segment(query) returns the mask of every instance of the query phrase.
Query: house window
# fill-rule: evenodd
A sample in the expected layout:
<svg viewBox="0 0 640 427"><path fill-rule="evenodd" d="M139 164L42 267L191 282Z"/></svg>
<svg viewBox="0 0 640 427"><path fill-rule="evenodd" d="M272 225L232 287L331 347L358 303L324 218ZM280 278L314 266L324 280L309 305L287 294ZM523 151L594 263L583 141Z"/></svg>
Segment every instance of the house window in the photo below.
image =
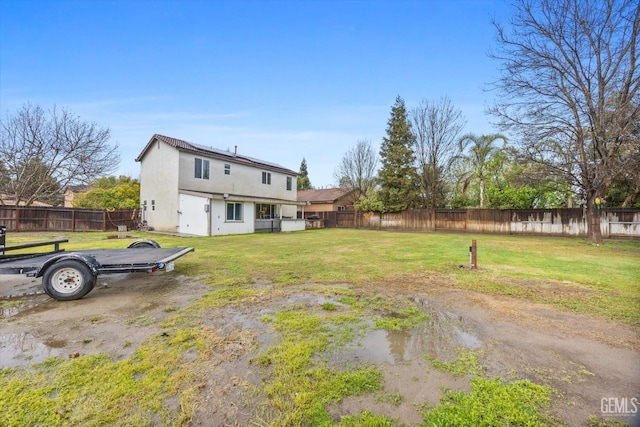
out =
<svg viewBox="0 0 640 427"><path fill-rule="evenodd" d="M264 184L271 185L271 173L269 172L264 172L263 170L262 175L262 183Z"/></svg>
<svg viewBox="0 0 640 427"><path fill-rule="evenodd" d="M210 175L210 161L205 159L195 158L195 172L194 177L200 179L209 179Z"/></svg>
<svg viewBox="0 0 640 427"><path fill-rule="evenodd" d="M339 212L342 212L346 211L346 207L344 206L338 206L337 209Z"/></svg>
<svg viewBox="0 0 640 427"><path fill-rule="evenodd" d="M226 206L227 210L226 219L228 221L242 221L242 203L228 202L227 201Z"/></svg>
<svg viewBox="0 0 640 427"><path fill-rule="evenodd" d="M292 189L292 177L287 177L286 188L287 191L291 191Z"/></svg>
<svg viewBox="0 0 640 427"><path fill-rule="evenodd" d="M155 211L155 200L151 200L151 205L152 211Z"/></svg>
<svg viewBox="0 0 640 427"><path fill-rule="evenodd" d="M226 175L230 175L230 171L231 167L230 164L225 164L224 167L224 174Z"/></svg>
<svg viewBox="0 0 640 427"><path fill-rule="evenodd" d="M264 204L256 203L256 219L271 219L276 217L276 205L270 204Z"/></svg>

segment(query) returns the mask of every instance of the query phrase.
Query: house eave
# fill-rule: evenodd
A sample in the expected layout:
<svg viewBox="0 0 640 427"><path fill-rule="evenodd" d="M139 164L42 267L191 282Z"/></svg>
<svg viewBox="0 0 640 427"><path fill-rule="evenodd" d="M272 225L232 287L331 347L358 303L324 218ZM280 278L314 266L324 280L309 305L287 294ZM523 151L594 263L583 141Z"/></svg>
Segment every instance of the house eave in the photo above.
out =
<svg viewBox="0 0 640 427"><path fill-rule="evenodd" d="M249 202L271 204L279 204L301 206L306 206L307 202L300 202L293 200L274 198L259 197L227 193L211 192L202 192L183 189L179 189L179 193L183 194L212 199L213 200L223 200L234 201Z"/></svg>
<svg viewBox="0 0 640 427"><path fill-rule="evenodd" d="M260 169L282 173L290 176L297 177L299 173L281 166L257 159L251 158L247 156L237 154L236 152L226 152L219 150L208 149L205 147L174 138L163 136L156 133L150 140L139 155L134 161L141 162L149 149L155 141L160 141L176 149L181 152L187 152L201 155L211 159L222 160L226 162L248 166Z"/></svg>

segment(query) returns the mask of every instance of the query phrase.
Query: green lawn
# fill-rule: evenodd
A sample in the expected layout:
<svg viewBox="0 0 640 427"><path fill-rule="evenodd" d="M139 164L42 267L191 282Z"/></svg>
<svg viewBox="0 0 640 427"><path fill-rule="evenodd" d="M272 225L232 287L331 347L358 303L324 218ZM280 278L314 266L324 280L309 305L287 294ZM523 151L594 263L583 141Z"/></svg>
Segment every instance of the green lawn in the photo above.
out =
<svg viewBox="0 0 640 427"><path fill-rule="evenodd" d="M335 286L332 291L348 309L336 310L333 304L325 304L315 312L291 309L274 312L259 319L279 333L282 340L265 349L252 361L263 371L264 381L258 393L267 409L260 425L333 425L325 407L346 396L381 391L381 374L375 367L364 366L338 372L316 356L353 338L356 328L373 322L382 329L409 327L425 318L411 306L396 306L373 293L363 302L353 289L366 290L369 284L388 279L433 276L443 285L552 304L566 310L612 319L625 324L640 325L640 241L608 241L602 246L589 245L582 239L539 238L483 235L384 232L346 229L329 229L286 234L258 234L216 237L180 237L158 234L135 234L155 239L163 246L193 246L196 250L176 262L176 273L197 276L211 286L211 291L191 307L177 312L161 325L167 335L150 337L131 357L116 361L104 354L68 360L54 358L28 369L0 369L0 425L188 425L193 413L200 365L206 364L214 342L220 341L215 331L203 327L202 314L217 307L247 303L267 290L251 284L267 281L282 289L292 285L316 284L333 285L348 284L352 287ZM523 418L531 425L549 425L548 404L553 391L525 381L512 383L477 376L469 394L447 393L448 401L426 413L424 426L456 419L469 419L469 425L491 425L495 420L476 418L488 402L506 414L500 421L506 425ZM108 233L10 234L6 245L58 237L69 238L66 250L125 247L129 240L107 239ZM394 425L394 421L366 412L354 417L344 417L341 425L375 426ZM470 240L477 239L479 270L468 269ZM170 395L179 397L180 407L167 408L165 402ZM186 349L200 354L198 360L181 360ZM402 323L395 317L380 317L379 312L404 313Z"/></svg>
<svg viewBox="0 0 640 427"><path fill-rule="evenodd" d="M284 285L306 283L346 283L360 285L400 274L430 272L442 274L451 286L519 297L561 306L571 311L599 315L629 324L640 325L640 241L609 241L598 247L578 238L553 238L427 233L401 233L346 229L326 229L287 234L257 234L234 236L184 238L162 235L147 235L165 246L194 246L196 251L176 263L179 273L194 275L207 275L207 282L213 285L244 284L265 280ZM96 247L122 247L127 240L102 240L106 234L68 234L70 243L65 246L68 250ZM471 239L477 240L479 270L468 270Z"/></svg>

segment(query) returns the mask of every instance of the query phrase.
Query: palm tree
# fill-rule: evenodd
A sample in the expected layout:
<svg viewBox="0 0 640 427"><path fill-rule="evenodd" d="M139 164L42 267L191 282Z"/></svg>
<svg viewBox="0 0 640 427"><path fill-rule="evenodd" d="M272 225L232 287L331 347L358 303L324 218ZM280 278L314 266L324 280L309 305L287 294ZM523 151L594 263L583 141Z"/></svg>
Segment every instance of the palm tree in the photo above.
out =
<svg viewBox="0 0 640 427"><path fill-rule="evenodd" d="M500 134L481 135L479 136L471 133L463 136L459 141L460 154L460 160L467 165L466 169L460 177L463 187L463 193L467 189L473 180L477 178L479 182L480 208L484 208L484 194L486 166L489 161L498 149L494 144L496 140L502 140L504 144L508 143L506 137Z"/></svg>

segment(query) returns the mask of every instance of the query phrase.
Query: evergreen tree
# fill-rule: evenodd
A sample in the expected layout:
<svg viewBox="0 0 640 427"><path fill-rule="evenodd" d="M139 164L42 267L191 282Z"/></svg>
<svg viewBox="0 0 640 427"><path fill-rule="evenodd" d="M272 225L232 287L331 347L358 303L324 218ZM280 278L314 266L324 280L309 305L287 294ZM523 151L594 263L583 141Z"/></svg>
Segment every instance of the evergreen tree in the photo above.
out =
<svg viewBox="0 0 640 427"><path fill-rule="evenodd" d="M300 166L299 175L297 181L297 190L299 191L304 190L308 190L313 188L310 182L308 175L307 163L305 158L303 158Z"/></svg>
<svg viewBox="0 0 640 427"><path fill-rule="evenodd" d="M392 109L386 132L387 136L383 138L380 154L382 166L379 173L380 185L380 199L384 207L385 211L396 212L408 209L420 208L422 204L419 189L419 179L415 165L415 155L413 149L416 138L412 131L410 122L408 118L404 101L399 95Z"/></svg>

